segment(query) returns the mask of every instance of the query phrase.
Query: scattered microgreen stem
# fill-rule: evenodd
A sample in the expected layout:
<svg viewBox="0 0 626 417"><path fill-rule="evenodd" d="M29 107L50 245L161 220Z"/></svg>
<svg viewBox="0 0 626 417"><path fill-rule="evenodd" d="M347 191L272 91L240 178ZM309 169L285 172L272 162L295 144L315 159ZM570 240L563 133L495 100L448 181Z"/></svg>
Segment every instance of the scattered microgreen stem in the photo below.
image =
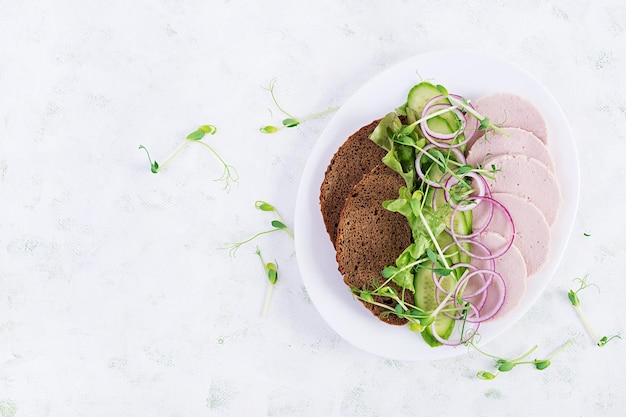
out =
<svg viewBox="0 0 626 417"><path fill-rule="evenodd" d="M289 230L284 224L277 220L271 221L272 229L267 230L259 232L244 240L239 242L232 243L228 245L230 255L233 256L235 255L239 248L245 244L250 242L261 236L282 230L286 232Z"/></svg>
<svg viewBox="0 0 626 417"><path fill-rule="evenodd" d="M240 247L252 241L261 236L280 231L285 232L292 240L294 237L293 232L288 228L277 209L272 204L259 200L255 201L255 208L265 212L272 212L278 217L270 222L271 227L273 228L259 232L242 241L228 244L227 247L231 256L234 256Z"/></svg>
<svg viewBox="0 0 626 417"><path fill-rule="evenodd" d="M164 162L160 164L155 160L152 159L148 150L145 146L141 145L138 147L145 151L150 164L150 168L152 173L156 174L173 160L189 143L194 142L202 145L208 149L218 160L223 165L223 172L221 176L214 181L225 181L224 189L228 190L231 188L233 183L237 183L239 178L237 171L233 166L228 164L212 146L202 140L207 134L214 135L217 130L215 126L211 125L203 125L194 131L188 134L183 142L166 158Z"/></svg>
<svg viewBox="0 0 626 417"><path fill-rule="evenodd" d="M269 91L273 102L277 109L287 117L281 121L281 126L267 125L261 126L259 130L261 133L272 134L277 132L285 128L293 128L309 120L327 115L337 110L339 107L333 107L326 110L301 117L296 117L284 109L277 101L274 90L275 88L276 79L272 79L268 87L261 87Z"/></svg>
<svg viewBox="0 0 626 417"><path fill-rule="evenodd" d="M267 202L258 199L255 203L255 208L262 211L267 212L273 212L277 217L277 221L285 227L281 228L288 234L290 238L294 238L293 232L289 228L285 226L286 222L284 221L282 216L278 210L274 206ZM280 226L275 226L278 227Z"/></svg>
<svg viewBox="0 0 626 417"><path fill-rule="evenodd" d="M586 275L582 278L576 278L572 281L579 283L579 286L576 290L570 289L568 293L568 298L573 306L588 334L599 347L603 347L612 340L620 338L622 337L619 333L609 336L598 336L587 319L581 307L580 299L578 295L581 291L592 286L599 289L597 285L588 283L587 281L588 275Z"/></svg>
<svg viewBox="0 0 626 417"><path fill-rule="evenodd" d="M255 252L258 256L263 267L266 276L270 284L266 293L262 311L262 316L266 316L268 312L274 288L277 282L278 278L277 262L265 262L260 249L257 245Z"/></svg>
<svg viewBox="0 0 626 417"><path fill-rule="evenodd" d="M511 359L502 358L492 354L487 353L476 346L472 339L466 343L483 355L495 359L495 372L485 370L477 372L476 376L481 379L486 380L491 380L497 377L501 372L509 372L519 365L532 365L538 370L543 370L550 366L553 358L568 346L574 342L570 339L558 348L550 355L545 359L539 359L527 360L526 358L532 354L539 346L535 345L522 355L518 357Z"/></svg>

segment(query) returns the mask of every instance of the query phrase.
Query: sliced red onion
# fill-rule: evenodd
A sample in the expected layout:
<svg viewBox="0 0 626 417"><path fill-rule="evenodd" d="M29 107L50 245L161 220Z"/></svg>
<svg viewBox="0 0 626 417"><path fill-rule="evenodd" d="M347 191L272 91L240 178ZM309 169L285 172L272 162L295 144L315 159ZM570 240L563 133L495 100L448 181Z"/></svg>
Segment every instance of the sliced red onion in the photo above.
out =
<svg viewBox="0 0 626 417"><path fill-rule="evenodd" d="M437 146L433 144L430 144L423 147L417 155L415 159L415 166L416 172L418 176L423 182L427 184L433 188L442 188L442 184L438 182L428 179L421 169L421 164L420 162L425 153ZM451 150L459 163L466 164L466 159L463 153L459 149L453 148L449 150Z"/></svg>
<svg viewBox="0 0 626 417"><path fill-rule="evenodd" d="M486 289L486 290L479 293L467 300L466 301L470 302L470 305L472 305L476 307L479 311L483 308L486 303L488 295L488 289ZM457 299L457 303L460 308L465 306L458 304L458 300Z"/></svg>
<svg viewBox="0 0 626 417"><path fill-rule="evenodd" d="M485 230L488 224L480 227L479 230L475 231L469 235L458 235L454 230L450 230L450 234L460 250L475 259L486 260L498 258L508 251L512 244L515 236L515 228L513 220L509 212L503 204L492 198L484 196L486 197L472 197L467 199L479 199L494 205L503 211L507 219L507 223L509 224L511 231L506 243L498 252L486 256L482 256L472 253L459 244L459 239L464 239L476 237ZM450 226L452 226L455 213L458 209L455 208L451 216L451 222Z"/></svg>
<svg viewBox="0 0 626 417"><path fill-rule="evenodd" d="M448 141L454 139L465 132L466 122L465 115L457 108L448 104L435 104L429 107L424 106L424 111L422 114L422 118L426 118L430 114L441 110L448 109L448 112L453 113L457 118L460 125L458 129L450 133L443 133L432 130L428 124L428 119L425 119L420 122L420 126L424 134L427 138L431 138L437 141Z"/></svg>
<svg viewBox="0 0 626 417"><path fill-rule="evenodd" d="M495 271L495 259L488 260L488 265L482 268L478 268L475 264L462 263L454 264L450 266L451 271L459 268L466 268L472 271L478 271L478 273L482 278L483 282L492 279L486 277L482 271ZM435 295L436 299L447 296L449 292L443 287L441 283L445 277L438 278L438 274L433 270L432 276L435 287ZM471 294L478 296L477 300L472 300L473 304L477 306L479 310L484 304L486 300L486 291L484 294L480 294L481 291L476 291L476 294ZM469 240L461 241L461 243L471 243L478 246L487 254L491 253L488 247L481 242ZM451 242L441 249L444 254L447 250L456 245L454 242ZM444 313L448 316L455 319L459 319L461 317L448 313ZM455 286L454 292L459 292L456 284ZM433 264L433 269L436 267Z"/></svg>
<svg viewBox="0 0 626 417"><path fill-rule="evenodd" d="M460 143L453 145L455 147L465 144L474 136L478 129L479 125L479 121L471 112L460 108L456 107L454 109L459 111L455 113L464 126L463 132L460 128L458 130L451 139L462 134L465 136L465 140ZM429 113L431 113L435 105L455 107L445 95L440 95L435 97L434 97L426 103L420 117L423 118L427 117ZM426 137L431 136L431 139L447 140L441 136L442 134L433 131L426 126L426 133L422 125L421 127ZM464 103L466 107L475 110L475 107L462 96L455 94L449 94L449 96L454 98L458 101ZM444 147L449 147L444 144L436 143ZM458 116L460 112L462 118Z"/></svg>
<svg viewBox="0 0 626 417"><path fill-rule="evenodd" d="M441 275L441 279L438 279L439 274L436 273L435 269L436 265L433 264L432 278L435 284L436 290L440 292L436 295L437 299L440 294L448 295L448 290L444 289L441 284L441 280L442 280L446 277ZM475 265L466 263L458 263L450 266L450 271L455 269L464 267L475 270L478 268ZM454 244L453 242L444 248L447 248Z"/></svg>
<svg viewBox="0 0 626 417"><path fill-rule="evenodd" d="M456 148L468 142L472 135L466 135L468 120L467 116L458 108L451 104L445 95L439 95L430 99L425 105L419 118L423 119L420 123L420 127L424 135L428 141L442 148ZM439 111L447 109L455 115L459 123L459 128L451 133L446 133L436 132L431 129L428 124L428 116ZM463 134L465 139L457 143L444 143L457 138ZM459 95L452 95L456 98L463 100ZM475 130L476 126L474 126L475 122L473 122L471 128Z"/></svg>
<svg viewBox="0 0 626 417"><path fill-rule="evenodd" d="M500 274L494 271L493 272L493 278L487 291L489 292L487 296L497 290L493 286L495 285L499 287L498 297L492 307L490 311L484 311L485 309L483 305L480 309L480 317L478 318L470 317L468 314L467 321L472 322L476 320L483 322L492 318L498 313L503 305L506 298L506 285L504 280Z"/></svg>
<svg viewBox="0 0 626 417"><path fill-rule="evenodd" d="M493 280L493 275L501 275L494 270L482 269L477 269L463 276L455 288L455 299L458 300L468 301L470 299L487 292L487 291ZM469 294L464 294L470 279L471 279L477 276L482 280L481 286L473 292ZM485 274L489 275L489 278L485 278Z"/></svg>
<svg viewBox="0 0 626 417"><path fill-rule="evenodd" d="M494 214L494 208L491 202L491 193L488 187L486 196L472 196L467 198L466 200L470 200L475 199L481 202L486 201L485 204L489 204L489 209L487 217L485 221L480 227L472 229L472 233L468 235L461 235L462 238L472 238L477 236L487 229L490 224ZM454 221L455 217L460 210L458 204L453 210L451 214L449 224L446 229L452 236L457 235L456 231L453 230ZM477 204L472 208L475 209L478 204Z"/></svg>
<svg viewBox="0 0 626 417"><path fill-rule="evenodd" d="M452 245L461 245L467 243L474 245L481 249L484 253L485 259L481 259L489 262L486 267L478 268L475 264L470 264L476 269L485 269L493 271L495 270L495 259L492 255L491 251L486 245L479 241L474 239L462 239L457 241L453 241L444 247L447 248Z"/></svg>
<svg viewBox="0 0 626 417"><path fill-rule="evenodd" d="M449 190L454 186L459 183L459 178L453 176L449 176L446 181L443 188L444 190L444 200L449 203L452 208L456 208L458 206L458 211L466 211L471 210L480 204L481 200L475 200L473 203L462 205L453 202ZM472 197L485 197L483 196L491 197L491 191L484 177L480 174L474 171L469 171L458 176L462 179L468 177L476 180L478 188L478 193Z"/></svg>
<svg viewBox="0 0 626 417"><path fill-rule="evenodd" d="M433 97L425 103L421 113L420 118L424 118L429 114L429 110L432 106L436 104L441 105L452 107L452 105L445 95L441 94L443 95L438 95Z"/></svg>

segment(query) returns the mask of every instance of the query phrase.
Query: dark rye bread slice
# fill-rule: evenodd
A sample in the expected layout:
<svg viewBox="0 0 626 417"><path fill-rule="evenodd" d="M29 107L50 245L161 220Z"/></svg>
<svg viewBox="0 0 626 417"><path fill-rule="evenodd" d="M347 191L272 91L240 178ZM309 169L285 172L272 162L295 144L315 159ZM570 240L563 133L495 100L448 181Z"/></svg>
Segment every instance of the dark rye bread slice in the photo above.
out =
<svg viewBox="0 0 626 417"><path fill-rule="evenodd" d="M406 185L403 178L384 164L380 164L370 172L364 175L347 198L338 223L336 243L336 257L340 273L344 275L344 281L350 288L373 289L383 282L381 272L385 266L394 265L397 257L411 242L411 229L405 217L400 214L391 212L382 207L382 201L398 198L398 190ZM383 321L390 324L399 325L405 324L406 320L393 315L380 317L381 313L387 310L382 307L363 302L366 307ZM375 301L391 305L395 304L389 298L375 297ZM393 283L391 285L401 294L401 289ZM412 297L412 293L408 292L408 296Z"/></svg>
<svg viewBox="0 0 626 417"><path fill-rule="evenodd" d="M334 246L335 244L337 229L341 212L344 206L345 200L351 192L354 186L360 181L364 174L368 173L377 165L381 163L381 159L385 156L386 151L371 141L369 137L380 121L377 120L361 128L350 136L335 153L326 171L324 179L320 187L320 201L321 211L326 229Z"/></svg>

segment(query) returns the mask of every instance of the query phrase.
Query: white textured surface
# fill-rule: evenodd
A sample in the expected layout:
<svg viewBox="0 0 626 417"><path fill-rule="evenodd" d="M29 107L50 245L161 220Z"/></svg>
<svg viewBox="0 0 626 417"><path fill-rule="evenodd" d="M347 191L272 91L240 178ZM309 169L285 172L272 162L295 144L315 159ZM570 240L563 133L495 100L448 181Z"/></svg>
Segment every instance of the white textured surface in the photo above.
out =
<svg viewBox="0 0 626 417"><path fill-rule="evenodd" d="M626 7L621 0L570 2L449 1L443 4L421 1L320 1L301 4L284 1L55 1L4 1L0 14L0 416L340 416L445 415L506 416L551 415L617 416L626 408L624 341L618 340L599 350L588 338L565 295L575 277L586 275L602 289L581 292L584 308L599 334L624 330L625 193L621 192L626 146L626 88L622 85L626 62ZM266 228L271 217L254 209L257 198L273 203L291 224L300 172L327 119L320 118L270 137L257 133L260 125L281 120L263 86L276 77L278 99L291 113L301 115L341 104L365 81L389 66L422 51L459 46L476 47L498 54L536 75L555 96L569 118L578 143L582 176L581 206L569 249L554 280L530 312L505 335L487 346L490 352L513 357L537 343L542 357L570 338L574 341L544 372L522 367L488 382L473 377L477 370L490 369L493 361L476 354L432 362L393 362L360 352L331 332L309 301L298 273L292 242L284 234L267 235L257 241L267 259L278 261L280 276L268 317L260 316L266 284L252 243L230 258L222 247ZM216 181L222 170L208 150L192 144L160 174L152 175L139 143L146 145L157 160L163 160L191 130L204 123L216 124L219 132L208 140L240 173L240 182L227 194Z"/></svg>

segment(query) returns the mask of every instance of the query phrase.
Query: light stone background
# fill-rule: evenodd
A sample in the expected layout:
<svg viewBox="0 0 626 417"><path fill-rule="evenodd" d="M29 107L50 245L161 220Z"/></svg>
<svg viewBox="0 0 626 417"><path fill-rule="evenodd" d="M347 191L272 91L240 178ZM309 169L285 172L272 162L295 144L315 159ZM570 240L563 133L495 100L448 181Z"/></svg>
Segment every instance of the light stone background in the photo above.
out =
<svg viewBox="0 0 626 417"><path fill-rule="evenodd" d="M586 275L600 287L580 293L590 321L602 335L624 330L626 196L624 189L626 140L626 4L621 0L589 1L321 1L153 0L72 1L3 0L0 9L0 416L453 416L619 416L626 410L624 341L618 340L601 349L593 345L565 296L574 278ZM299 116L343 104L363 83L384 69L420 52L448 47L474 47L497 54L534 74L558 99L572 125L580 155L582 182L580 206L570 244L556 276L538 302L518 323L488 347L490 352L512 358L537 343L537 356L546 356L569 338L574 341L544 372L523 366L490 382L476 379L475 372L492 367L492 361L475 353L433 362L400 362L372 356L346 343L320 318L302 286L292 242L285 234L271 234L256 240L268 260L278 260L280 276L267 318L260 315L267 284L251 243L231 257L223 246L267 228L272 217L253 208L258 198L273 203L291 226L300 176L309 154L329 118L320 118L272 136L259 134L259 125L281 121L264 87L275 77L277 97L287 110ZM218 126L218 133L207 140L240 174L240 182L227 193L215 179L222 173L218 162L206 148L192 144L158 175L151 175L141 143L161 162L191 130L206 122Z"/></svg>

